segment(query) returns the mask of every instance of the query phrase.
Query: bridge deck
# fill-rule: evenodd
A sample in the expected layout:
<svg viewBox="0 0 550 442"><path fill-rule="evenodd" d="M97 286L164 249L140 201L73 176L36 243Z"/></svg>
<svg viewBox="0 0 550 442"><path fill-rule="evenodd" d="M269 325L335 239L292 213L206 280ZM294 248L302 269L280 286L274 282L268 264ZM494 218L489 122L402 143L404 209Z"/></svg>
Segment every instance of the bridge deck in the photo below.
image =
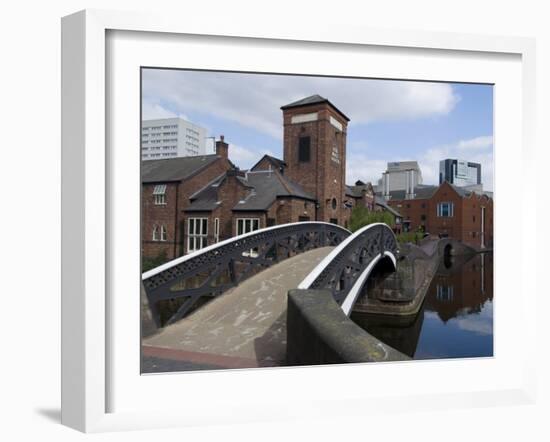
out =
<svg viewBox="0 0 550 442"><path fill-rule="evenodd" d="M217 298L177 323L167 327L157 334L142 341L143 363L142 372L179 371L199 369L238 368L281 365L284 361L286 350L286 307L288 290L296 287L309 272L331 251L333 247L324 247L297 255L271 267L245 281Z"/></svg>

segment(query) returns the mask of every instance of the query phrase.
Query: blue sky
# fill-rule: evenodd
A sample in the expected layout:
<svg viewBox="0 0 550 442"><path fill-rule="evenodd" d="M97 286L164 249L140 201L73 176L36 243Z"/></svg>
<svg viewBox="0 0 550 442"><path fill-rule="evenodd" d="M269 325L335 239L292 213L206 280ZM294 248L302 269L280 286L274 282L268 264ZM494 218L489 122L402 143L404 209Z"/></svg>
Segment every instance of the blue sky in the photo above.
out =
<svg viewBox="0 0 550 442"><path fill-rule="evenodd" d="M142 76L142 110L144 119L179 116L206 128L210 137L223 134L229 145L230 158L241 168L248 168L266 153L282 158L282 106L315 93L327 98L350 118L347 142L347 181L349 185L358 180L377 182L389 161L417 160L421 168L425 184L437 184L439 161L446 158L457 158L481 163L483 184L486 190L493 190L493 87L488 85L339 78L152 69L144 69Z"/></svg>

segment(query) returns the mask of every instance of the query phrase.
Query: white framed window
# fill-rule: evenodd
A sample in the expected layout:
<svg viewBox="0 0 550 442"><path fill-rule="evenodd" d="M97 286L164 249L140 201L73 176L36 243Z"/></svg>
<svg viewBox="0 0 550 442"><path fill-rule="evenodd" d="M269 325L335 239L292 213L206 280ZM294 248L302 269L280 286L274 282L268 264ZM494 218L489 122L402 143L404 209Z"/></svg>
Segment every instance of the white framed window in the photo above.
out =
<svg viewBox="0 0 550 442"><path fill-rule="evenodd" d="M257 230L259 230L260 226L260 222L259 218L238 218L236 221L236 227L237 235L243 234ZM243 256L258 257L258 250L255 248L249 250L242 253Z"/></svg>
<svg viewBox="0 0 550 442"><path fill-rule="evenodd" d="M153 226L152 239L154 241L163 241L163 242L167 241L167 229L165 225L155 225Z"/></svg>
<svg viewBox="0 0 550 442"><path fill-rule="evenodd" d="M166 185L156 185L154 188L153 192L154 202L155 205L166 205Z"/></svg>
<svg viewBox="0 0 550 442"><path fill-rule="evenodd" d="M253 231L258 230L260 222L259 218L238 218L236 221L236 229L237 235L239 235Z"/></svg>
<svg viewBox="0 0 550 442"><path fill-rule="evenodd" d="M451 202L442 202L437 204L437 216L440 217L453 217L454 215L454 204Z"/></svg>
<svg viewBox="0 0 550 442"><path fill-rule="evenodd" d="M438 284L436 287L436 299L443 302L450 302L453 300L454 296L454 287L452 286L442 286Z"/></svg>
<svg viewBox="0 0 550 442"><path fill-rule="evenodd" d="M214 221L214 240L216 243L219 242L219 235L220 227L219 218L215 218Z"/></svg>
<svg viewBox="0 0 550 442"><path fill-rule="evenodd" d="M188 218L188 227L187 231L188 235L188 242L187 246L188 252L195 251L207 246L208 222L208 218Z"/></svg>

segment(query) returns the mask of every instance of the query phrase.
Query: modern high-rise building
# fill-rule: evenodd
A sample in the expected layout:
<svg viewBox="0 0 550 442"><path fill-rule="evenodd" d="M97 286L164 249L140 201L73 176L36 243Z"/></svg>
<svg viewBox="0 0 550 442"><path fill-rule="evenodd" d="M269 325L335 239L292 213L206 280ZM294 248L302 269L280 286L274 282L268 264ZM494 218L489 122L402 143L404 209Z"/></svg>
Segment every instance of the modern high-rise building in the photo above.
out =
<svg viewBox="0 0 550 442"><path fill-rule="evenodd" d="M152 160L201 155L206 155L206 137L207 133L206 129L180 118L170 118L166 119L142 120L141 144L142 160Z"/></svg>
<svg viewBox="0 0 550 442"><path fill-rule="evenodd" d="M465 160L453 159L447 159L440 161L439 176L439 185L446 181L459 187L477 186L481 186L482 183L481 178L481 164L477 163L469 162Z"/></svg>
<svg viewBox="0 0 550 442"><path fill-rule="evenodd" d="M387 162L387 170L383 172L382 177L378 182L377 191L381 192L384 195L389 195L389 192L401 190L405 191L408 197L414 197L414 188L423 183L422 173L417 161L403 161L399 162Z"/></svg>

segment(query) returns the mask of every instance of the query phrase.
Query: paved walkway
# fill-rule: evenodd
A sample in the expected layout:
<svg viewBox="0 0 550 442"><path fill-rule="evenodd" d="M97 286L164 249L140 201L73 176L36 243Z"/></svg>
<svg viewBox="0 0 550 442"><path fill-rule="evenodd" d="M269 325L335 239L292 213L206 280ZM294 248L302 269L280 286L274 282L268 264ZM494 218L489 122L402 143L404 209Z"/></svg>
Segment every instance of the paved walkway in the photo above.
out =
<svg viewBox="0 0 550 442"><path fill-rule="evenodd" d="M179 322L167 327L159 333L143 340L143 372L179 371L201 369L230 368L243 368L263 366L276 366L284 363L286 348L286 321L287 291L298 286L303 279L333 248L325 247L307 252L288 259L265 270L260 274L254 276L215 299Z"/></svg>

